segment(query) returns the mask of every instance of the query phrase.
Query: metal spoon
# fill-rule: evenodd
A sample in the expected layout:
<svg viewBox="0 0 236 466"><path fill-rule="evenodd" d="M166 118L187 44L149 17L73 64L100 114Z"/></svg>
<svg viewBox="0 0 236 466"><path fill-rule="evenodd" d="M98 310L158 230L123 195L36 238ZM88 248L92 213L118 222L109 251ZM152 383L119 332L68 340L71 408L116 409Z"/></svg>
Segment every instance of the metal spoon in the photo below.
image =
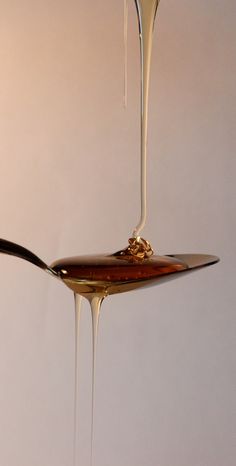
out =
<svg viewBox="0 0 236 466"><path fill-rule="evenodd" d="M72 291L85 297L95 294L100 294L106 296L113 294L132 290L144 287L148 287L174 279L190 273L198 269L215 264L219 261L219 257L203 254L182 254L163 256L159 256L153 255L145 260L135 260L128 256L123 256L118 253L111 255L96 255L71 257L58 260L51 264L52 269L58 274L63 281Z"/></svg>
<svg viewBox="0 0 236 466"><path fill-rule="evenodd" d="M97 289L101 287L101 290L106 289L106 293L111 294L123 291L127 291L141 287L150 286L169 280L193 271L217 263L220 259L215 256L196 254L182 254L163 256L154 256L141 264L137 261L130 270L130 264L115 254L111 256L107 255L82 256L64 259L56 261L50 266L49 266L33 253L27 249L15 243L0 238L0 253L3 253L21 258L40 268L51 275L62 280L65 284L75 292L84 295L93 292L94 286ZM119 279L116 271L116 280L110 276L119 268ZM149 270L146 277L144 273L145 269ZM150 272L150 266L153 270Z"/></svg>
<svg viewBox="0 0 236 466"><path fill-rule="evenodd" d="M4 239L0 239L0 253L8 254L9 255L18 257L27 261L31 263L54 276L58 276L56 272L49 266L33 253L27 249L17 244Z"/></svg>

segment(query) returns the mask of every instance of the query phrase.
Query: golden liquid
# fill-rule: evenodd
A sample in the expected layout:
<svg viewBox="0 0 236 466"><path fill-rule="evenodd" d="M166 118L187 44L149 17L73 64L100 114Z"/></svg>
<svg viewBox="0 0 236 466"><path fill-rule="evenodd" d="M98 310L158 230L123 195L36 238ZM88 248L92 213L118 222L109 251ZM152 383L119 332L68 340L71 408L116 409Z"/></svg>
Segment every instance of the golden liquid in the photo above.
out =
<svg viewBox="0 0 236 466"><path fill-rule="evenodd" d="M82 297L77 294L74 295L75 301L75 366L74 389L74 428L73 451L73 466L77 466L78 462L78 415L79 417L78 408L78 401L79 379L79 335L80 321L81 305Z"/></svg>
<svg viewBox="0 0 236 466"><path fill-rule="evenodd" d="M124 0L124 106L126 109L127 105L127 90L128 78L127 74L128 66L128 20L128 0Z"/></svg>
<svg viewBox="0 0 236 466"><path fill-rule="evenodd" d="M101 255L81 256L63 259L55 262L51 266L56 273L60 275L65 284L74 292L79 294L90 300L94 296L105 297L116 293L120 293L150 286L165 282L179 276L183 273L189 273L200 268L216 263L219 259L215 256L195 254L191 255L187 254L171 256L155 256L142 260L134 260L129 257L123 258L116 255Z"/></svg>
<svg viewBox="0 0 236 466"><path fill-rule="evenodd" d="M141 63L141 110L140 114L141 128L140 134L141 158L141 216L139 222L135 228L133 234L133 236L137 237L145 225L147 213L147 198L146 194L147 190L147 141L148 119L148 109L149 87L150 77L151 57L152 51L153 31L157 8L160 0L135 0L138 17L139 25L140 49Z"/></svg>
<svg viewBox="0 0 236 466"><path fill-rule="evenodd" d="M55 262L52 266L56 273L60 275L65 284L74 292L79 294L90 300L95 295L103 297L114 294L132 290L143 287L148 286L152 283L157 283L165 280L177 272L186 271L189 266L181 260L173 257L163 256L151 256L150 258L142 260L134 260L130 257L124 258L114 255L92 255L90 256L81 256L63 259Z"/></svg>
<svg viewBox="0 0 236 466"><path fill-rule="evenodd" d="M93 466L93 451L94 429L94 411L95 397L96 365L97 345L98 333L98 329L100 313L101 306L103 299L101 296L96 295L89 298L91 310L92 322L92 403L91 426L91 436L90 459L90 465Z"/></svg>

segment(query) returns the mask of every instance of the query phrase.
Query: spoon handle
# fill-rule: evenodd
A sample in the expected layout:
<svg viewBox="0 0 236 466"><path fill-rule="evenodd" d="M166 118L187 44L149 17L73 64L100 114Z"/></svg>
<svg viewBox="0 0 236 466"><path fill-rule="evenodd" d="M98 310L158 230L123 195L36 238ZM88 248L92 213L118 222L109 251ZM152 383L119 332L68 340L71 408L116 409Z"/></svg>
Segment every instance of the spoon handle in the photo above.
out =
<svg viewBox="0 0 236 466"><path fill-rule="evenodd" d="M46 271L53 274L54 275L56 275L54 271L45 263L38 257L33 253L27 249L17 244L4 239L0 239L0 253L4 253L10 255L18 257L25 260Z"/></svg>

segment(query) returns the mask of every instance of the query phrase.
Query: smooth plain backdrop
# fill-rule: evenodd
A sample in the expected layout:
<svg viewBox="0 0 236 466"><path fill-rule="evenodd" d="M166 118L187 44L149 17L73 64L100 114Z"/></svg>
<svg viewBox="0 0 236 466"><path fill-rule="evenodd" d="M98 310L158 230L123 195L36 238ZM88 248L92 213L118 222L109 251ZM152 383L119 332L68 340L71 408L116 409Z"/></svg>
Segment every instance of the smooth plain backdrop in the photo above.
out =
<svg viewBox="0 0 236 466"><path fill-rule="evenodd" d="M98 348L95 415L94 466L234 466L236 457L235 354L235 232L235 147L236 98L235 83L236 5L234 0L197 2L192 0L161 0L155 28L150 94L148 157L148 218L143 236L151 241L156 253L163 254L195 252L220 255L220 264L187 277L158 287L108 298L104 303L101 316ZM0 236L26 246L49 263L60 257L89 253L113 252L125 246L139 216L139 48L137 22L134 2L130 0L128 51L128 108L123 109L123 1L1 0L0 31ZM74 330L73 295L66 287L26 262L1 254L0 262L0 466L72 466L73 422ZM84 302L81 326L81 371L79 440L80 458L79 466L89 466L91 339L89 307Z"/></svg>

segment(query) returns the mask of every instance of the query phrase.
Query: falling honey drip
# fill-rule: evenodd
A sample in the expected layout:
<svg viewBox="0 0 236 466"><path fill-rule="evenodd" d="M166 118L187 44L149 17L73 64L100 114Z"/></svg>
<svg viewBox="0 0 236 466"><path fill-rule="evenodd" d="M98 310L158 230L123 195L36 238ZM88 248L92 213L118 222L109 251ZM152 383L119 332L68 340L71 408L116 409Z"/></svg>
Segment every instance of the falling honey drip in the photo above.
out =
<svg viewBox="0 0 236 466"><path fill-rule="evenodd" d="M128 83L128 35L128 0L124 0L124 106L126 109L127 105L127 99L128 89L127 91Z"/></svg>
<svg viewBox="0 0 236 466"><path fill-rule="evenodd" d="M138 17L139 26L140 46L141 68L141 132L140 136L141 158L141 168L140 172L141 178L141 216L139 222L133 232L133 236L137 237L145 226L147 213L147 140L148 118L148 102L149 92L150 72L153 36L153 31L157 8L160 0L135 0Z"/></svg>
<svg viewBox="0 0 236 466"><path fill-rule="evenodd" d="M96 367L97 345L99 320L101 305L103 300L103 296L95 295L89 296L89 300L91 309L92 321L92 402L91 406L92 410L91 415L91 438L90 461L90 466L94 465L93 464L93 453L94 431L94 415L95 393Z"/></svg>
<svg viewBox="0 0 236 466"><path fill-rule="evenodd" d="M78 394L79 382L79 334L80 322L81 304L82 298L79 294L74 294L75 306L75 365L74 388L74 431L73 454L73 466L77 466L78 462L78 406L78 398L79 392Z"/></svg>

